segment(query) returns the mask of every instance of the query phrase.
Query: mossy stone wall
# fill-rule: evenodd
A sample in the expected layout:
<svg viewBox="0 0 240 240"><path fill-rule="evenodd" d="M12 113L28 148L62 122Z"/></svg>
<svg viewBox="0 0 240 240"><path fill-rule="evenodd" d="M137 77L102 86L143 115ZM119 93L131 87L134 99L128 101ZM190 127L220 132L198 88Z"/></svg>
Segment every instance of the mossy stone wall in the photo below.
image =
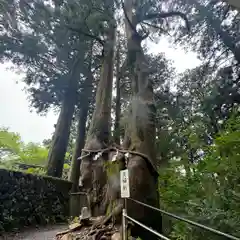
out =
<svg viewBox="0 0 240 240"><path fill-rule="evenodd" d="M0 232L16 229L27 226L41 225L65 221L69 215L69 195L72 183L61 179L44 176L28 174L22 173L23 172L9 171L4 169L0 169Z"/></svg>

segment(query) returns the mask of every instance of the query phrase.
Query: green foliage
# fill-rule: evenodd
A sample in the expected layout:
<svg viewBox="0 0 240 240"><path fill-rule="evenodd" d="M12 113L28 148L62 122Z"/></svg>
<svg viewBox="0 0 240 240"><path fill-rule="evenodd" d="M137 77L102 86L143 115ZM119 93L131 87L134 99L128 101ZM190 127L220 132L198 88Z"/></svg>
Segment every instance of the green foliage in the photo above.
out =
<svg viewBox="0 0 240 240"><path fill-rule="evenodd" d="M22 143L21 140L20 136L18 134L11 132L7 131L9 130L5 128L1 128L3 129L0 129L0 156L1 158L4 157L5 154L13 154L19 153L21 146Z"/></svg>
<svg viewBox="0 0 240 240"><path fill-rule="evenodd" d="M105 169L107 173L108 178L109 177L115 174L120 171L120 166L121 166L119 162L119 161L116 160L115 162L105 162L104 165Z"/></svg>
<svg viewBox="0 0 240 240"><path fill-rule="evenodd" d="M19 134L15 133L4 128L0 130L0 167L10 169L21 169L21 167L29 173L44 173L44 166L47 160L48 150L44 147L40 146L39 144L31 143L26 144L22 142ZM42 168L38 167L37 169L34 165L38 165L42 166Z"/></svg>
<svg viewBox="0 0 240 240"><path fill-rule="evenodd" d="M21 157L21 161L24 161L22 162L31 164L29 163L39 164L41 165L46 163L47 155L48 155L48 151L46 148L42 147L37 144L33 143L30 143L23 146L22 151L20 155Z"/></svg>
<svg viewBox="0 0 240 240"><path fill-rule="evenodd" d="M23 171L27 173L45 175L46 171L45 167L47 163L48 151L49 151L48 146L42 146L39 144L33 143L29 143L25 144L25 143L21 141L21 138L19 134L12 132L5 128L1 128L0 131L0 168L15 170L19 170ZM63 174L62 179L68 179L68 175L70 168L70 164L71 154L67 152L65 158L65 163L63 167Z"/></svg>
<svg viewBox="0 0 240 240"><path fill-rule="evenodd" d="M161 203L162 207L170 211L222 231L227 232L239 237L240 227L240 186L239 182L240 160L239 156L240 154L240 116L232 116L227 122L222 132L217 136L212 145L205 148L203 157L193 164L189 164L190 174L186 174L182 161L172 161L167 169L160 171L160 183ZM172 225L170 231L172 239L221 239L221 238L206 231L200 230L178 221L173 220L170 225Z"/></svg>
<svg viewBox="0 0 240 240"><path fill-rule="evenodd" d="M214 72L217 68L217 65L221 63L223 64L227 61L233 61L233 55L236 61L240 61L238 53L239 48L234 46L237 42L239 31L235 30L239 27L240 22L238 16L239 12L232 9L227 2L229 1L206 1L203 5L203 2L194 0L171 0L167 1L168 11L174 10L184 12L188 18L191 28L190 33L183 29L180 21L172 21L170 25L173 31L171 35L174 40L178 42L187 49L193 49L204 62L206 62L214 67Z"/></svg>

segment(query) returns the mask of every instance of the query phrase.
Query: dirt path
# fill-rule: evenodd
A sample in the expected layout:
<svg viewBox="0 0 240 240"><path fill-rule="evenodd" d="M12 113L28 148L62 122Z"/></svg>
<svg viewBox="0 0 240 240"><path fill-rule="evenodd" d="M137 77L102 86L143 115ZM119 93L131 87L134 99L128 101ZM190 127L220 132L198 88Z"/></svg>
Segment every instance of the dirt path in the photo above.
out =
<svg viewBox="0 0 240 240"><path fill-rule="evenodd" d="M24 232L13 234L9 234L5 236L0 236L0 240L54 240L57 233L64 230L68 228L68 226L64 225L59 225L57 226L52 226L41 228L33 229L24 231Z"/></svg>

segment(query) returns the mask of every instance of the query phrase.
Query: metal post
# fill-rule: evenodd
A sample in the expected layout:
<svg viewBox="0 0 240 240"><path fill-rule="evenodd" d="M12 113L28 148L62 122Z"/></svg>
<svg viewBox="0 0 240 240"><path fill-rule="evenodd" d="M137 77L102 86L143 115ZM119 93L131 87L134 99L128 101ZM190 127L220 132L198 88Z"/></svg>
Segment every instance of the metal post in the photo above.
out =
<svg viewBox="0 0 240 240"><path fill-rule="evenodd" d="M127 230L126 219L125 215L127 215L125 207L122 212L122 226L123 236L123 240L127 240Z"/></svg>
<svg viewBox="0 0 240 240"><path fill-rule="evenodd" d="M125 169L125 170L120 171L120 178L121 194L121 198L123 198L123 203L122 220L122 232L123 240L127 240L128 238L128 225L126 215L127 217L127 199L125 199L130 197L129 174L128 171L128 169Z"/></svg>
<svg viewBox="0 0 240 240"><path fill-rule="evenodd" d="M125 216L125 222L126 230L125 228L126 234L126 240L128 239L128 220ZM128 213L127 208L127 198L124 199L124 205L125 213L127 216L127 211Z"/></svg>

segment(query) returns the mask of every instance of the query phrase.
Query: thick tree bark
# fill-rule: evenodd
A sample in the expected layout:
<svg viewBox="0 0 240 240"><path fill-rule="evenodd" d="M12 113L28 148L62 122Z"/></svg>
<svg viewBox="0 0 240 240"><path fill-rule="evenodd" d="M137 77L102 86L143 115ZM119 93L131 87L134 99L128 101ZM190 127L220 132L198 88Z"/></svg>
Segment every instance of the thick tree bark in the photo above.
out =
<svg viewBox="0 0 240 240"><path fill-rule="evenodd" d="M121 100L120 85L120 81L121 77L120 76L120 39L119 42L116 55L116 98L115 115L114 133L114 142L119 145L120 145L120 124L121 106Z"/></svg>
<svg viewBox="0 0 240 240"><path fill-rule="evenodd" d="M76 141L72 158L71 167L69 177L69 181L73 182L72 183L71 193L75 193L80 191L79 186L80 166L81 161L77 159L81 154L81 152L85 142L86 122L88 110L88 99L84 99L84 101L83 105L79 111L78 116L78 122L77 137ZM82 201L85 196L73 194L71 194L70 199L70 212L71 216L79 216L81 211L81 209L80 209Z"/></svg>
<svg viewBox="0 0 240 240"><path fill-rule="evenodd" d="M129 150L138 152L148 156L148 158L144 158L138 155L132 155L129 160L127 167L129 170L131 198L141 201L153 206L158 207L159 205L158 188L158 175L156 169L155 136L155 109L152 84L148 78L148 64L145 58L141 44L141 40L129 23L130 20L135 28L134 17L132 12L134 3L133 0L125 0L126 15L128 16L129 20L125 19L126 32L128 44L128 59L132 74L133 97L131 111L131 115L129 119L129 125L125 134L129 137L128 146L125 145ZM162 233L161 222L161 215L154 212L146 208L129 201L127 208L129 215ZM139 236L143 239L154 239L154 236L146 231L136 226L132 230L132 236Z"/></svg>
<svg viewBox="0 0 240 240"><path fill-rule="evenodd" d="M77 137L73 154L70 172L69 177L69 181L73 182L72 189L71 193L72 192L76 192L78 190L80 173L80 169L81 161L78 159L81 155L82 150L84 146L86 135L87 120L92 94L94 77L93 76L92 69L93 43L91 43L90 48L88 60L88 65L86 71L86 78L83 87L80 100L79 107L80 105L80 110L78 116L78 122Z"/></svg>
<svg viewBox="0 0 240 240"><path fill-rule="evenodd" d="M86 135L87 121L90 105L92 94L94 77L93 76L92 69L93 43L90 43L90 49L88 59L88 66L86 70L86 77L81 94L79 105L78 122L77 137L74 150L72 159L70 172L69 179L73 184L72 185L70 200L70 212L71 216L79 216L81 212L81 207L87 205L87 199L85 195L73 194L80 191L79 185L80 169L81 161L79 158L81 155L82 150L84 146Z"/></svg>
<svg viewBox="0 0 240 240"><path fill-rule="evenodd" d="M77 88L80 72L78 65L79 59L74 64L72 72L68 75L70 75L68 88L66 89L65 94L57 124L54 135L53 140L48 156L47 175L55 177L61 177L63 172L64 160L67 148L69 137L71 124L75 106L77 98Z"/></svg>
<svg viewBox="0 0 240 240"><path fill-rule="evenodd" d="M102 62L100 79L97 90L96 97L96 102L94 111L88 133L84 149L91 150L97 150L105 148L109 143L111 132L110 128L111 110L112 93L113 77L113 65L115 34L115 30L113 26L109 31L107 40L103 50L105 54ZM107 179L104 163L107 159L107 154L102 156L98 160L93 162L93 156L88 156L83 158L80 167L81 179L83 186L88 192L90 194L92 215L105 214L105 206L102 206L105 196L105 190ZM82 155L83 156L87 154L87 152L83 152Z"/></svg>

